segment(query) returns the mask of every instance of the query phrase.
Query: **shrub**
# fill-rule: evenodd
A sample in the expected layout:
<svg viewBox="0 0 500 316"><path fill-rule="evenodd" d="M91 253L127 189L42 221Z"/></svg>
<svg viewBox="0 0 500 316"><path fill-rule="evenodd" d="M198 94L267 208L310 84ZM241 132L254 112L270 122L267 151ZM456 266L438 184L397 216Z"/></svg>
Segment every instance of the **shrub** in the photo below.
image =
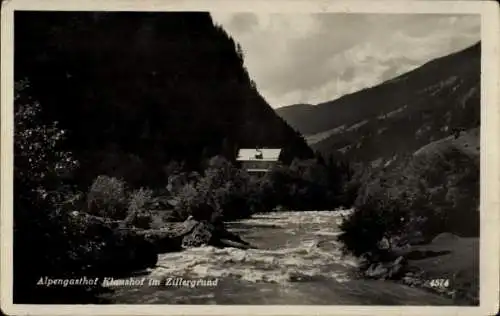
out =
<svg viewBox="0 0 500 316"><path fill-rule="evenodd" d="M433 230L429 230L427 234L431 237L441 232L450 232L462 236L472 237L479 235L479 211L478 213L480 184L479 171L479 161L475 157L469 156L454 147L449 147L436 154L419 157L415 161L415 168L420 176L424 181L423 185L427 188L430 195L429 201L434 207L434 211L429 216L429 223L433 223Z"/></svg>
<svg viewBox="0 0 500 316"><path fill-rule="evenodd" d="M178 172L170 174L168 177L168 183L166 187L167 191L170 195L175 195L181 190L183 186L189 183L196 183L200 178L201 177L199 173L195 171L191 172L181 171L183 172Z"/></svg>
<svg viewBox="0 0 500 316"><path fill-rule="evenodd" d="M269 178L273 186L272 190L275 195L274 205L279 204L286 208L296 210L305 210L334 209L342 204L346 204L343 191L343 185L351 176L351 171L349 166L340 162L335 163L331 160L326 164L320 156L316 159L301 160L295 159L290 166L281 166L273 169L269 175Z"/></svg>
<svg viewBox="0 0 500 316"><path fill-rule="evenodd" d="M267 175L261 178L255 177L249 177L248 183L248 187L247 202L249 204L248 209L251 214L262 212L266 212L273 211L277 205L277 201L275 189L269 173Z"/></svg>
<svg viewBox="0 0 500 316"><path fill-rule="evenodd" d="M202 177L193 177L188 181L182 173L172 176L168 189L175 194L178 203L176 208L180 218L186 218L190 215L205 218L220 216L227 220L249 217L253 213L273 210L278 204L290 209L301 210L333 209L340 205L341 181L345 176L341 172L347 172L347 168L341 165L329 168L320 159L294 160L290 166L280 166L276 167L264 177L254 177L235 167L226 159L220 156L216 156L208 160ZM183 189L172 189L181 184Z"/></svg>
<svg viewBox="0 0 500 316"><path fill-rule="evenodd" d="M127 216L124 221L127 225L131 225L140 228L149 229L152 221L151 212L150 214L151 207L154 202L153 196L153 191L148 189L141 188L131 193L128 204L128 210Z"/></svg>
<svg viewBox="0 0 500 316"><path fill-rule="evenodd" d="M88 212L95 215L117 219L124 219L127 214L127 200L125 182L121 180L112 177L101 175L95 179L90 188L87 198L87 202Z"/></svg>
<svg viewBox="0 0 500 316"><path fill-rule="evenodd" d="M30 194L30 198L39 197L45 200L50 195L55 193L61 184L62 176L74 170L78 165L77 161L73 159L70 152L61 151L59 147L64 138L65 131L59 128L56 122L49 125L44 125L40 124L39 119L41 108L40 104L32 99L24 93L26 89L29 89L29 84L26 80L15 83L15 110L14 119L15 123L14 138L14 148L15 162L14 169L16 185L23 194Z"/></svg>
<svg viewBox="0 0 500 316"><path fill-rule="evenodd" d="M345 176L342 180L341 184L340 193L340 204L345 207L351 207L355 202L360 190L364 184L370 181L370 177L374 175L374 170L365 166L361 165L354 168L346 164L341 171Z"/></svg>
<svg viewBox="0 0 500 316"><path fill-rule="evenodd" d="M14 116L14 274L14 303L30 302L79 301L88 300L93 297L88 288L82 288L45 290L35 285L41 276L50 276L69 277L80 271L85 271L86 263L86 252L89 248L98 247L84 232L85 225L72 223L69 214L78 205L82 195L63 181L64 176L73 172L78 165L71 153L60 149L60 145L66 133L55 124L40 124L41 107L39 103L31 99L27 93L30 84L25 81L15 83Z"/></svg>
<svg viewBox="0 0 500 316"><path fill-rule="evenodd" d="M199 220L209 220L212 216L216 209L216 207L214 204L213 198L206 189L205 191L199 187L192 184L186 184L180 191L177 197L178 203L175 208L176 213L180 220L185 220L191 215L195 218Z"/></svg>
<svg viewBox="0 0 500 316"><path fill-rule="evenodd" d="M384 180L376 179L365 188L363 193L357 200L355 204L355 210L349 218L340 225L342 233L339 237L344 246L344 250L369 261L378 260L381 256L402 245L410 239L409 232L409 227L415 223L415 216L408 210L409 202L409 198L403 190L392 191ZM381 243L385 241L385 246Z"/></svg>
<svg viewBox="0 0 500 316"><path fill-rule="evenodd" d="M249 184L250 178L246 172L233 166L229 161L219 157L214 157L209 163L207 170L205 170L205 177L200 180L198 187L202 190L213 193L214 207L224 219L234 219L248 217L250 214L250 205L248 199L250 192Z"/></svg>
<svg viewBox="0 0 500 316"><path fill-rule="evenodd" d="M250 214L252 209L249 197L251 195L250 186L250 177L243 171L235 167L223 157L217 156L209 160L203 176L187 183L180 190L176 197L177 203L176 210L180 217L184 219L191 215L195 218L201 220L214 220L218 218L231 219L246 217Z"/></svg>
<svg viewBox="0 0 500 316"><path fill-rule="evenodd" d="M477 236L479 229L479 214L477 210L479 194L479 172L477 161L451 146L437 152L421 156L407 157L390 167L374 172L360 189L354 206L356 211L341 225L342 234L338 237L344 244L344 250L359 256L369 257L381 251L380 244L382 240L389 244L389 252L393 247L417 242L428 241L441 232L449 232L462 236Z"/></svg>

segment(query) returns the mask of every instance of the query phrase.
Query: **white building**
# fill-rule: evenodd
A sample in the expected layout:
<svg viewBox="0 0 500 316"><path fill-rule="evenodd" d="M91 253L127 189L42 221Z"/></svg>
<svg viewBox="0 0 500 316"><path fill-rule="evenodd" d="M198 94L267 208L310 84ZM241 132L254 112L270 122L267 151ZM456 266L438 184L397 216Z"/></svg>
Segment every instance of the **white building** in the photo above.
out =
<svg viewBox="0 0 500 316"><path fill-rule="evenodd" d="M241 167L251 174L255 174L259 175L264 174L272 169L276 165L279 163L279 158L281 153L281 149L262 148L250 149L246 149L244 148L239 150L238 154L237 159Z"/></svg>

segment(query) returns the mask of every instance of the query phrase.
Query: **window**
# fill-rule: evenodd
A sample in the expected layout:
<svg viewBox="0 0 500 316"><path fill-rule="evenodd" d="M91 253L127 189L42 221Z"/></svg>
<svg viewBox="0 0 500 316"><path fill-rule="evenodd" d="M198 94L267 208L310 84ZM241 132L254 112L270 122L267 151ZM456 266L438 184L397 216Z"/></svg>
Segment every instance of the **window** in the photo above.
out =
<svg viewBox="0 0 500 316"><path fill-rule="evenodd" d="M260 161L247 161L242 163L242 167L246 169L271 169L275 163L276 162Z"/></svg>

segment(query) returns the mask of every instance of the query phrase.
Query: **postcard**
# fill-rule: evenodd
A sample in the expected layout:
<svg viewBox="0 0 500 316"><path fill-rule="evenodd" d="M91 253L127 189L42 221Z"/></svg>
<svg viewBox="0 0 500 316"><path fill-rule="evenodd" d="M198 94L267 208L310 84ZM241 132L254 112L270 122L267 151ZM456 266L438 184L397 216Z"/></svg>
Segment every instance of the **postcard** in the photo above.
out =
<svg viewBox="0 0 500 316"><path fill-rule="evenodd" d="M499 311L500 184L499 7L495 1L305 1L301 0L253 1L162 1L158 0L44 1L11 0L2 2L1 103L1 307L4 314L51 315L493 315Z"/></svg>

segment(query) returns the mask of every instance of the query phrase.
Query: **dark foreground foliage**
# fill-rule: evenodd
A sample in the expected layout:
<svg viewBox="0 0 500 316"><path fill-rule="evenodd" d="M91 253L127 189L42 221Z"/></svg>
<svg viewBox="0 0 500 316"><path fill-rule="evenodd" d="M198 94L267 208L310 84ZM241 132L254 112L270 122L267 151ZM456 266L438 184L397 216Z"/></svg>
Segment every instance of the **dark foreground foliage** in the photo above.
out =
<svg viewBox="0 0 500 316"><path fill-rule="evenodd" d="M63 181L62 175L69 173L76 167L76 163L68 152L59 151L57 147L64 133L55 124L51 126L39 125L40 105L26 96L25 91L28 87L26 82L18 82L15 91L15 115L16 127L15 131L14 202L14 301L23 302L29 298L41 301L49 298L43 296L47 293L36 285L40 277L59 275L66 278L86 270L85 258L93 249L96 240L71 219L68 212L79 202L79 194ZM76 293L70 289L63 289L70 296L86 295L88 291L79 289L81 293Z"/></svg>

